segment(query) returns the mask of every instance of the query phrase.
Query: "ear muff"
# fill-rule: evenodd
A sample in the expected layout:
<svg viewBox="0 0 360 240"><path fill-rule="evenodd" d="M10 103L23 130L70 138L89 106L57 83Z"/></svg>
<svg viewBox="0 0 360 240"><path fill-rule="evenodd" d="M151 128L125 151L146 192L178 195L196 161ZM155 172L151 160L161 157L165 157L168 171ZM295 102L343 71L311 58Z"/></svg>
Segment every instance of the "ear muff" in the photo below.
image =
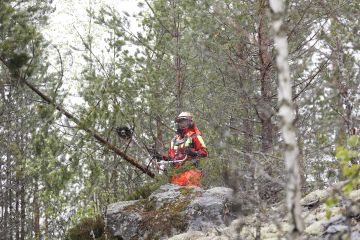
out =
<svg viewBox="0 0 360 240"><path fill-rule="evenodd" d="M193 128L194 124L193 125L193 120L191 119L187 119L188 123L187 128L189 129Z"/></svg>
<svg viewBox="0 0 360 240"><path fill-rule="evenodd" d="M189 128L194 128L194 124L193 120L190 120Z"/></svg>

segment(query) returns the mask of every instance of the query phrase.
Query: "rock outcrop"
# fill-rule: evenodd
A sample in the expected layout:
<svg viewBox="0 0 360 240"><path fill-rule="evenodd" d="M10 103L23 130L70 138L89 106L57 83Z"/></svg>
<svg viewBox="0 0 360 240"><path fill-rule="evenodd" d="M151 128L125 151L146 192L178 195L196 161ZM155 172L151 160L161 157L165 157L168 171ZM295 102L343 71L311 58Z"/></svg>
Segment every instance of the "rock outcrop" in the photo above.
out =
<svg viewBox="0 0 360 240"><path fill-rule="evenodd" d="M120 239L147 239L200 240L255 239L255 223L256 219L254 215L245 216L234 219L236 214L232 212L233 201L232 196L233 192L230 188L219 187L206 190L195 187L182 187L169 184L161 187L147 199L125 202L120 202L110 205L107 212L107 224L112 234ZM302 212L306 227L305 231L306 239L360 239L360 190L353 191L346 197L334 202L330 207L324 202L332 196L332 190L318 190L307 195L300 201L303 208ZM261 215L261 239L283 239L290 228L287 222L285 204L279 203L274 205Z"/></svg>
<svg viewBox="0 0 360 240"><path fill-rule="evenodd" d="M107 225L113 236L126 240L139 239L166 239L174 235L189 231L198 231L205 232L213 229L226 227L234 218L230 214L231 200L233 193L232 189L222 187L218 187L206 190L196 187L181 187L170 184L162 186L146 199L114 203L108 206L107 215Z"/></svg>
<svg viewBox="0 0 360 240"><path fill-rule="evenodd" d="M332 190L318 190L309 194L300 201L303 208L302 215L306 226L304 239L318 240L320 239L329 240L348 239L355 240L360 239L360 190L356 190L352 192L345 198L330 207L323 203L332 196ZM255 216L246 216L248 217L239 218L235 220L227 227L220 229L212 230L205 232L195 231L191 231L174 236L169 240L225 240L236 239L251 240L255 239ZM261 234L260 238L265 240L286 239L286 234L290 229L285 216L284 203L279 203L269 209L265 215L265 219L262 219Z"/></svg>

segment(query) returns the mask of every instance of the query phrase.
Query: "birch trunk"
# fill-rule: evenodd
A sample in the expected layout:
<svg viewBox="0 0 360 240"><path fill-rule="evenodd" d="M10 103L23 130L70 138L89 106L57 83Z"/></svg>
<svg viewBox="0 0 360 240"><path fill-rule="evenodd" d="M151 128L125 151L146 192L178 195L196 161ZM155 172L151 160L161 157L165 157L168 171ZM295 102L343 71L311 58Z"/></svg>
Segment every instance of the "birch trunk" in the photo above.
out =
<svg viewBox="0 0 360 240"><path fill-rule="evenodd" d="M281 120L281 129L282 135L285 145L284 156L286 172L286 179L287 206L289 213L289 217L291 228L289 235L289 239L299 239L304 229L303 221L301 216L300 199L300 179L298 159L299 150L297 144L296 134L294 126L294 122L295 114L292 99L292 88L290 78L290 73L288 61L288 45L286 33L283 27L283 17L285 9L284 0L270 0L270 6L273 12L273 21L272 25L274 32L274 45L277 52L276 62L278 70L278 79L279 83L278 88L279 115Z"/></svg>

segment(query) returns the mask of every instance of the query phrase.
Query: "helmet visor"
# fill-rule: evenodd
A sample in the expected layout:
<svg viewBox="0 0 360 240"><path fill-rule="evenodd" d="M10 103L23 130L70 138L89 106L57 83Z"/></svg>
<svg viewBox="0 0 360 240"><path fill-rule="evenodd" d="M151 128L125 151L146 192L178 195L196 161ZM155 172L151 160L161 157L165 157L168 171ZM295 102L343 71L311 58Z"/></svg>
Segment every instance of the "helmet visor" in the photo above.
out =
<svg viewBox="0 0 360 240"><path fill-rule="evenodd" d="M177 119L176 120L177 124L180 129L185 129L190 128L192 121L192 120L185 118L179 118Z"/></svg>

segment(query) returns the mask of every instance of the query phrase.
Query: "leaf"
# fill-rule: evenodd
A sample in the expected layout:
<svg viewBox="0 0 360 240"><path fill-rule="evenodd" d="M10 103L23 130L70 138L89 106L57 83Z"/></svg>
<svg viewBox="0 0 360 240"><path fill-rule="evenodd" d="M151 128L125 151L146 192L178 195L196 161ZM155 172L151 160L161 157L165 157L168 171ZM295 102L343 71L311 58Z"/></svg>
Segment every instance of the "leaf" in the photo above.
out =
<svg viewBox="0 0 360 240"><path fill-rule="evenodd" d="M347 142L348 142L348 145L352 147L356 147L358 145L359 141L359 137L358 135L354 135L350 137Z"/></svg>
<svg viewBox="0 0 360 240"><path fill-rule="evenodd" d="M341 146L336 149L336 158L342 161L342 164L346 164L346 162L353 158L357 157L358 153L359 152L351 150L344 148L346 147Z"/></svg>
<svg viewBox="0 0 360 240"><path fill-rule="evenodd" d="M359 166L360 165L355 164L353 165L352 165L349 167L347 166L343 168L343 176L348 177L349 177L356 174L358 170Z"/></svg>
<svg viewBox="0 0 360 240"><path fill-rule="evenodd" d="M325 215L328 220L330 219L332 214L331 210L326 210L326 215Z"/></svg>
<svg viewBox="0 0 360 240"><path fill-rule="evenodd" d="M344 160L345 159L348 152L349 151L342 146L341 146L337 148L336 151L336 158L340 160Z"/></svg>
<svg viewBox="0 0 360 240"><path fill-rule="evenodd" d="M325 202L326 206L330 206L328 207L335 205L337 202L338 204L338 199L335 197L330 197L332 198L328 198Z"/></svg>
<svg viewBox="0 0 360 240"><path fill-rule="evenodd" d="M353 182L351 182L347 183L347 184L343 186L342 190L347 193L351 192L353 190L354 186Z"/></svg>

